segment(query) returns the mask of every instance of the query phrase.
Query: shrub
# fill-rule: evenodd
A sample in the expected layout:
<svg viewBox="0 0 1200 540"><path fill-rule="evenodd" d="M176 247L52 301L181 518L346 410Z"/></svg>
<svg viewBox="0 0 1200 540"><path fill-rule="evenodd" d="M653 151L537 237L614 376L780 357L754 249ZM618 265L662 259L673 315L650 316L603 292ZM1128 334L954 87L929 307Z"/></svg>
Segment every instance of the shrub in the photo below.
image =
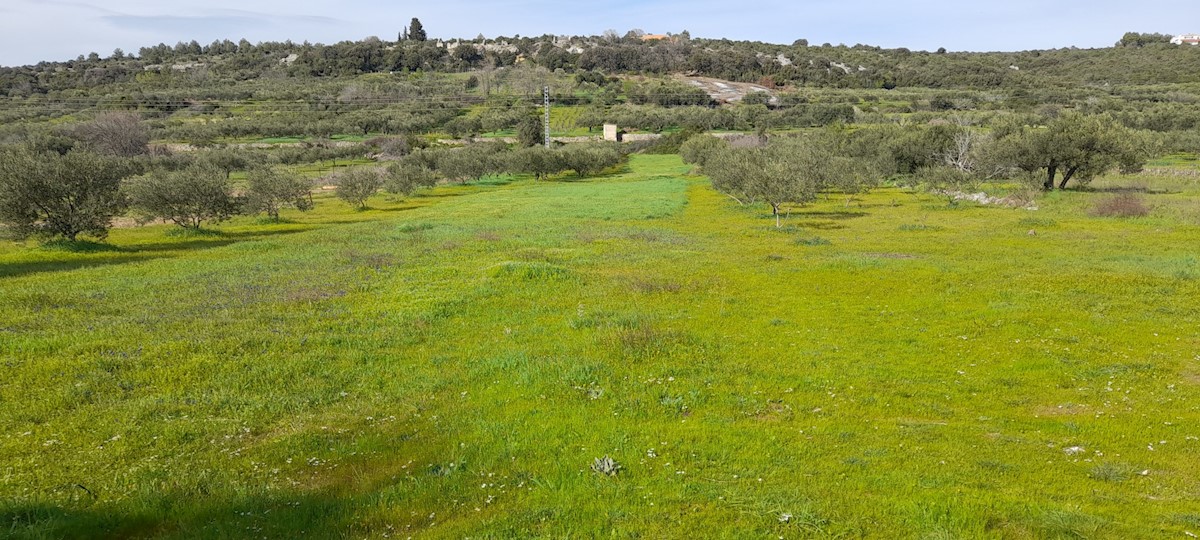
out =
<svg viewBox="0 0 1200 540"><path fill-rule="evenodd" d="M125 112L111 112L99 114L91 121L75 127L74 134L85 146L99 154L126 157L136 156L146 153L150 137L148 131L137 114Z"/></svg>
<svg viewBox="0 0 1200 540"><path fill-rule="evenodd" d="M1150 210L1143 197L1129 193L1125 193L1109 197L1097 203L1089 214L1095 217L1143 217L1149 214Z"/></svg>
<svg viewBox="0 0 1200 540"><path fill-rule="evenodd" d="M818 237L804 238L800 238L796 239L795 243L799 245L812 246L818 246L831 245L830 241L824 238L817 236Z"/></svg>

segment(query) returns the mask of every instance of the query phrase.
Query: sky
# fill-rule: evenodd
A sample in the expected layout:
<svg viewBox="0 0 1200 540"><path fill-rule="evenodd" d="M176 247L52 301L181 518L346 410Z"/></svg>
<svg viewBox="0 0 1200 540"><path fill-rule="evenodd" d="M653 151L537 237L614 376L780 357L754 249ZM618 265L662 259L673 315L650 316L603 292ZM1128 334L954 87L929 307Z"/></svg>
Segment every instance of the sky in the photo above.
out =
<svg viewBox="0 0 1200 540"><path fill-rule="evenodd" d="M299 0L223 0L187 1L165 0L0 0L0 65L8 66L71 59L94 51L106 57L116 48L133 53L143 46L194 40L207 44L216 39L331 43L374 36L391 41L414 16L420 18L430 38L464 38L524 35L598 35L611 28L622 34L634 28L651 33L677 33L687 30L695 37L740 39L789 44L802 37L812 44L864 44L920 50L983 51L1112 46L1127 31L1178 34L1200 32L1200 0L917 0L897 1L837 0L649 0L571 1L520 0L498 1L466 0L343 0L339 2Z"/></svg>

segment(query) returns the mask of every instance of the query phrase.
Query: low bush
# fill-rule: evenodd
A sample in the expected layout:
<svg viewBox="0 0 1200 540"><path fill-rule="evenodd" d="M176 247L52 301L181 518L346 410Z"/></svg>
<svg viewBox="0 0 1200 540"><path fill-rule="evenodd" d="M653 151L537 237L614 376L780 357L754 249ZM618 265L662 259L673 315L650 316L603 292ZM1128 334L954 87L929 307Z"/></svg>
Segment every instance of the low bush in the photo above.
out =
<svg viewBox="0 0 1200 540"><path fill-rule="evenodd" d="M1150 213L1150 208L1141 196L1129 193L1123 193L1104 199L1096 204L1089 214L1095 217L1144 217Z"/></svg>

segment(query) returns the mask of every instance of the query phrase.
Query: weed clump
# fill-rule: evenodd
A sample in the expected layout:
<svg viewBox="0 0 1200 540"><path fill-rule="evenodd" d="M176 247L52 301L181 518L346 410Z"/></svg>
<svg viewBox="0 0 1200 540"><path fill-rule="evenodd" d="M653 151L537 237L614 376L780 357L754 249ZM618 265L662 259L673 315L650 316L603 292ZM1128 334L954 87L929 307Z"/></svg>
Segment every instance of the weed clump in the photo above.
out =
<svg viewBox="0 0 1200 540"><path fill-rule="evenodd" d="M617 476L623 467L607 455L602 458L597 458L592 462L591 469L595 472L607 476Z"/></svg>
<svg viewBox="0 0 1200 540"><path fill-rule="evenodd" d="M1053 227L1058 225L1057 221L1048 218L1032 217L1024 218L1018 221L1018 224L1022 226L1035 227Z"/></svg>
<svg viewBox="0 0 1200 540"><path fill-rule="evenodd" d="M1131 467L1124 465L1118 465L1110 463L1103 463L1092 468L1089 474L1090 477L1095 480L1114 483L1124 482L1133 476L1134 472Z"/></svg>
<svg viewBox="0 0 1200 540"><path fill-rule="evenodd" d="M904 224L897 229L904 232L927 231L939 231L944 230L944 227L934 225L916 224Z"/></svg>
<svg viewBox="0 0 1200 540"><path fill-rule="evenodd" d="M812 246L816 246L831 245L832 243L828 240L822 237L816 236L818 237L804 238L800 238L796 239L795 243L799 245Z"/></svg>
<svg viewBox="0 0 1200 540"><path fill-rule="evenodd" d="M398 232L405 233L412 233L424 231L434 228L434 225L429 223L407 223L397 228Z"/></svg>
<svg viewBox="0 0 1200 540"><path fill-rule="evenodd" d="M1096 204L1089 214L1095 217L1144 217L1151 212L1143 197L1130 193L1121 193L1105 199Z"/></svg>
<svg viewBox="0 0 1200 540"><path fill-rule="evenodd" d="M533 281L567 281L575 278L574 272L566 268L544 262L527 262L507 261L498 265L493 273L493 277L504 279L509 279Z"/></svg>

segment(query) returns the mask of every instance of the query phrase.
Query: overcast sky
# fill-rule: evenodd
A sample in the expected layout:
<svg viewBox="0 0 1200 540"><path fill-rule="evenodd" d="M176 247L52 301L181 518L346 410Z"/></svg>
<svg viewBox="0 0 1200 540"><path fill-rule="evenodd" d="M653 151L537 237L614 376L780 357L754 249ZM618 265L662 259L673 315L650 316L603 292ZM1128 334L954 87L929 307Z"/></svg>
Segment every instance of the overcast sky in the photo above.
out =
<svg viewBox="0 0 1200 540"><path fill-rule="evenodd" d="M864 44L927 50L939 48L976 51L1111 46L1126 31L1173 33L1200 32L1200 0L910 0L905 2L850 0L647 0L573 1L517 0L503 1L457 0L422 1L372 0L313 1L303 0L216 0L194 1L156 0L0 0L0 65L20 65L45 60L65 60L94 51L106 56L119 47L131 53L146 45L195 40L206 44L218 39L261 41L334 42L376 36L391 40L414 17L420 18L431 38L559 34L599 34L610 28L623 34L634 27L652 33L691 31L692 36L766 41L789 44L802 37L814 44Z"/></svg>

